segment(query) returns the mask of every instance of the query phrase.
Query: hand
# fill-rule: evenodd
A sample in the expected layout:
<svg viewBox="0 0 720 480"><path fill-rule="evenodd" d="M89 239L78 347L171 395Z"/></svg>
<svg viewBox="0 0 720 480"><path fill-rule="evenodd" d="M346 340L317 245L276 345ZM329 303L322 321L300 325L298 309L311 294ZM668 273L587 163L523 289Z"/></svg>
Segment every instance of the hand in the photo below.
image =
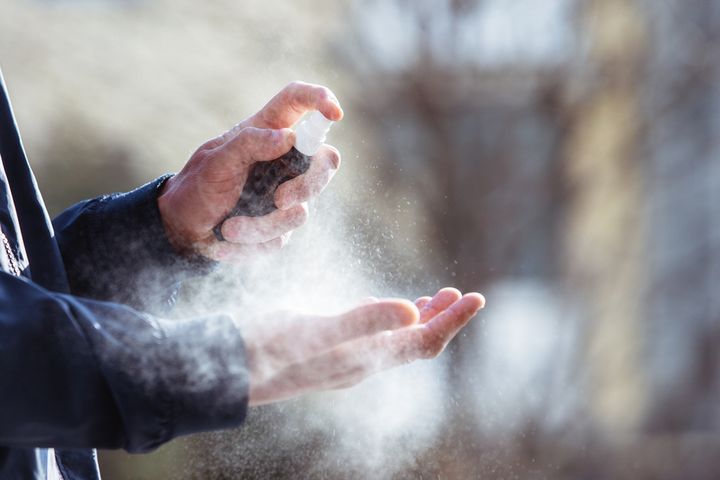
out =
<svg viewBox="0 0 720 480"><path fill-rule="evenodd" d="M340 156L337 150L325 144L312 159L310 167L306 173L284 183L277 189L274 198L278 210L261 217L232 217L222 224L222 233L226 241L217 241L212 232L213 227L222 221L238 200L249 172L255 162L273 160L290 150L295 140L294 132L290 128L307 111L318 110L331 120L338 121L344 115L331 91L325 87L297 82L288 85L274 97L256 114L241 122L225 133L201 145L180 172L166 182L158 199L158 204L168 238L176 250L182 253L199 254L212 259L236 261L258 254L278 249L286 243L290 232L304 223L307 217L306 202L323 190L339 166Z"/></svg>
<svg viewBox="0 0 720 480"><path fill-rule="evenodd" d="M444 288L433 297L420 297L414 304L408 301L395 299L375 300L337 316L306 316L282 314L274 316L275 321L261 321L252 326L242 326L250 373L250 405L256 405L274 402L312 391L350 387L373 373L423 358L433 358L440 354L448 343L484 305L484 298L479 293L469 293L463 296L457 289Z"/></svg>

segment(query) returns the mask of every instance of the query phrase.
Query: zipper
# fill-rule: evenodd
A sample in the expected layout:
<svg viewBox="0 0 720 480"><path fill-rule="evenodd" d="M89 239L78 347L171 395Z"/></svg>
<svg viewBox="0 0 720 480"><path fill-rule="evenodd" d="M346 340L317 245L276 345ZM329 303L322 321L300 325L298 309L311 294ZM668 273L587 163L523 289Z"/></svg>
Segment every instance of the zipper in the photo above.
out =
<svg viewBox="0 0 720 480"><path fill-rule="evenodd" d="M16 276L21 276L21 270L19 264L8 239L4 233L0 230L0 235L6 253L9 261L10 273Z"/></svg>

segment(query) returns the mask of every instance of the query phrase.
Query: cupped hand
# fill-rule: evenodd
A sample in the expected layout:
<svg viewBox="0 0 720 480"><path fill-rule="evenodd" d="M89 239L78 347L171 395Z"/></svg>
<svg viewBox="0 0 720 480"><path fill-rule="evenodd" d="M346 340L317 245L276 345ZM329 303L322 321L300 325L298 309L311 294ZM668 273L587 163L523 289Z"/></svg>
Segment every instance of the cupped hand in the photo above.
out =
<svg viewBox="0 0 720 480"><path fill-rule="evenodd" d="M241 326L245 343L250 377L250 405L256 405L275 402L313 391L342 388L354 385L373 373L416 360L433 358L440 354L454 337L485 304L484 298L478 293L462 294L454 288L444 288L433 297L422 297L413 302L396 299L373 300L338 316L304 316L282 313L250 326Z"/></svg>
<svg viewBox="0 0 720 480"><path fill-rule="evenodd" d="M158 199L158 205L167 235L175 249L185 254L198 254L217 260L238 261L254 255L278 249L286 243L290 232L304 223L307 217L306 202L323 190L339 166L341 157L335 148L325 145L314 155L306 173L282 184L277 190L274 197L277 210L260 217L233 217L222 223L222 233L226 241L218 241L211 230L223 220L238 200L250 170L255 162L274 160L291 149L296 136L290 128L308 111L318 110L330 120L339 121L343 113L333 93L323 86L293 82L277 94L257 113L199 147L179 173L166 181Z"/></svg>

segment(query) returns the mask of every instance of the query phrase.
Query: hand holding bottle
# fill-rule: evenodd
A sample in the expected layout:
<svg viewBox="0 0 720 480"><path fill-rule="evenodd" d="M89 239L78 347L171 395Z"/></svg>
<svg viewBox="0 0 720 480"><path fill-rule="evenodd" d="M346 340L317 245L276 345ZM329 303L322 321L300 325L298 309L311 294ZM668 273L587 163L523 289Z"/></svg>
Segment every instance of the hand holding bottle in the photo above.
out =
<svg viewBox="0 0 720 480"><path fill-rule="evenodd" d="M290 150L275 160L258 162L253 165L243 187L239 200L223 221L214 227L213 232L218 240L224 240L222 229L226 219L238 216L254 217L267 215L276 210L274 195L280 185L305 173L309 168L312 158L324 143L326 134L333 122L318 111L313 111L303 119L295 131L295 144Z"/></svg>
<svg viewBox="0 0 720 480"><path fill-rule="evenodd" d="M273 196L276 209L263 216L233 216L225 220L235 207L254 164L275 160L290 151L295 143L295 133L290 129L306 112L316 110L332 122L340 120L343 114L333 94L325 87L297 82L293 82L271 99L258 113L238 124L227 132L206 142L191 157L180 173L167 181L157 201L166 231L173 246L180 252L199 254L217 260L240 261L247 257L282 248L290 232L304 223L307 217L305 202L322 191L339 166L340 158L338 150L323 144L311 159L307 172L279 185ZM221 237L212 230L220 224Z"/></svg>

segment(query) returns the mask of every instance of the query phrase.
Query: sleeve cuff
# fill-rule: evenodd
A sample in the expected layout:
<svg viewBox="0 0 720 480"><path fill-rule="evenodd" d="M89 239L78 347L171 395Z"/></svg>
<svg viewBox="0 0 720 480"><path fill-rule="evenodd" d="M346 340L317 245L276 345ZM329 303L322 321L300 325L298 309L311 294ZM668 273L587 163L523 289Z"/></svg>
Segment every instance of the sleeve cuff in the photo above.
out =
<svg viewBox="0 0 720 480"><path fill-rule="evenodd" d="M172 303L179 283L190 278L209 274L217 267L218 263L200 256L191 257L182 255L175 251L166 235L157 202L159 191L163 184L172 175L166 175L130 192L113 194L94 200L84 209L87 223L86 228L75 228L83 237L88 253L72 260L76 263L79 274L73 275L82 292L93 292L91 297L125 304L137 309L158 314L165 314Z"/></svg>
<svg viewBox="0 0 720 480"><path fill-rule="evenodd" d="M245 361L245 348L239 330L229 316L218 316L178 321L160 320L160 326L165 333L167 353L171 365L175 364L179 368L170 368L170 375L165 381L172 407L173 417L171 438L198 432L237 427L246 417L249 393L249 378Z"/></svg>
<svg viewBox="0 0 720 480"><path fill-rule="evenodd" d="M139 257L147 266L161 268L170 276L180 281L190 277L205 275L212 272L219 263L199 255L189 256L177 253L168 240L163 224L157 201L160 189L173 174L167 174L130 192L111 195L103 199L100 209L104 216L108 228L118 230L116 239L134 246L136 243L128 240L138 234L142 240L141 251Z"/></svg>
<svg viewBox="0 0 720 480"><path fill-rule="evenodd" d="M120 305L89 300L78 302L75 297L66 296L68 312L74 320L73 327L83 332L92 355L112 399L119 424L117 445L131 452L147 452L179 436L198 432L238 427L246 416L249 397L249 377L246 351L240 330L230 316L221 314L178 320L161 319ZM109 416L105 418L103 427L111 436L114 425ZM74 394L85 398L93 392L80 390ZM78 371L93 367L86 361Z"/></svg>

